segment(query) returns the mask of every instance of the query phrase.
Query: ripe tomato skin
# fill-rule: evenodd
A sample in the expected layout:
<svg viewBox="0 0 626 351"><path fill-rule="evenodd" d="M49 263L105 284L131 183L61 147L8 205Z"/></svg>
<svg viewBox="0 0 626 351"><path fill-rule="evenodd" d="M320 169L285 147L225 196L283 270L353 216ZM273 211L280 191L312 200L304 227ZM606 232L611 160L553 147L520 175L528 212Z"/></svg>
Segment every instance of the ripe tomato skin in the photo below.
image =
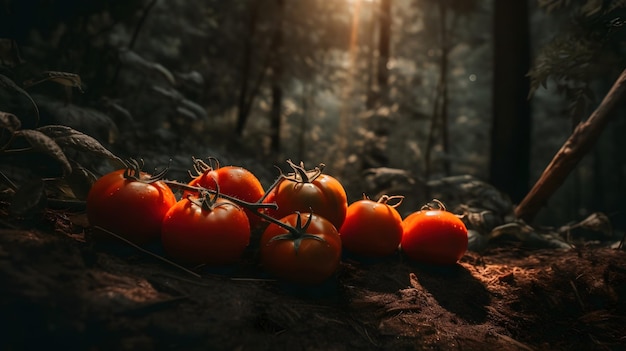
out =
<svg viewBox="0 0 626 351"><path fill-rule="evenodd" d="M123 237L139 245L144 245L158 240L161 232L161 222L166 212L176 203L176 199L171 189L164 183L160 181L153 182L149 184L130 179L124 178L125 169L110 172L97 180L89 191L86 203L88 220L92 226L99 226ZM141 172L140 179L146 179L150 177L147 173Z"/></svg>
<svg viewBox="0 0 626 351"><path fill-rule="evenodd" d="M347 196L345 190L339 181L333 177L325 174L320 174L317 178L310 182L300 182L284 179L271 191L264 201L266 203L276 202L278 209L274 210L272 209L267 211L269 215L275 218L283 218L298 211L304 213L312 212L330 221L336 228L340 228L345 219L348 205L347 202Z"/></svg>
<svg viewBox="0 0 626 351"><path fill-rule="evenodd" d="M250 242L250 226L244 211L238 206L227 200L218 198L212 209L208 210L189 199L198 199L193 197L184 198L177 202L166 214L163 220L161 238L164 250L168 256L178 262L191 265L207 264L212 265L225 265L237 262Z"/></svg>
<svg viewBox="0 0 626 351"><path fill-rule="evenodd" d="M345 220L339 231L343 247L347 251L365 257L376 258L388 256L392 254L397 250L401 240L403 232L402 223L402 218L395 208L385 203L378 202L367 199L363 199L352 203L348 208Z"/></svg>
<svg viewBox="0 0 626 351"><path fill-rule="evenodd" d="M443 210L421 210L411 214L404 219L403 224L403 234L401 242L401 250L411 259L420 262L443 265L450 265L454 264L463 256L467 249L468 245L468 239L466 226L457 216L450 212Z"/></svg>
<svg viewBox="0 0 626 351"><path fill-rule="evenodd" d="M244 201L254 203L262 198L265 192L263 186L255 175L245 168L236 166L225 166L215 169L209 169L191 180L188 184L192 186L200 186L212 190L216 190L215 181L219 186L220 193L231 196ZM262 220L248 209L244 209L249 219L252 228L256 227ZM190 192L184 192L183 198L192 193Z"/></svg>
<svg viewBox="0 0 626 351"><path fill-rule="evenodd" d="M310 224L306 229L306 233L313 235L324 241L303 237L296 252L294 245L295 241L287 239L283 240L271 240L275 237L289 232L285 229L271 222L265 230L260 241L260 256L261 264L266 271L289 282L307 285L319 284L330 278L339 266L341 255L341 241L337 229L327 220L313 213ZM294 227L296 225L298 214L294 213L279 220ZM302 213L301 218L302 223L306 223L311 215Z"/></svg>

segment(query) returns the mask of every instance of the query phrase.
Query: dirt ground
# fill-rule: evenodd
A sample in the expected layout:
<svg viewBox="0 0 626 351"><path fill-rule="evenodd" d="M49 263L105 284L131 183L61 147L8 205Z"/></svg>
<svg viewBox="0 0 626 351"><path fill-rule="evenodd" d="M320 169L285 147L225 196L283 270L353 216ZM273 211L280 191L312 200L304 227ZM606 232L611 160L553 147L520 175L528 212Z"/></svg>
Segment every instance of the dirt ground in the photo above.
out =
<svg viewBox="0 0 626 351"><path fill-rule="evenodd" d="M399 255L381 261L365 262L345 257L337 275L320 287L299 287L275 281L259 270L253 246L238 266L212 270L198 269L199 277L124 244L110 246L94 245L83 217L62 212L48 212L43 224L27 228L2 220L0 228L0 350L52 349L77 350L464 350L626 350L626 252L593 246L569 250L529 249L513 243L499 243L482 254L468 253L458 265L446 268L412 264Z"/></svg>

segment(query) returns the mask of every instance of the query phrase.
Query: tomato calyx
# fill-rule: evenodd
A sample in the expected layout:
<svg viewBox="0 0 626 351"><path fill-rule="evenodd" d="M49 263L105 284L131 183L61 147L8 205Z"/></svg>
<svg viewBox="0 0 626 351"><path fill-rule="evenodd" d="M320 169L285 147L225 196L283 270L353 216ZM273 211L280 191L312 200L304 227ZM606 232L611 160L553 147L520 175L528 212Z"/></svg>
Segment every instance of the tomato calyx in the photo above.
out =
<svg viewBox="0 0 626 351"><path fill-rule="evenodd" d="M198 206L204 211L211 211L217 207L223 206L230 205L240 208L241 206L229 200L229 202L224 201L218 202L219 197L225 198L223 194L220 193L219 185L214 177L212 178L215 183L216 188L214 192L209 191L209 189L203 188L199 191L199 196L196 198L194 198L190 195L186 196L188 200Z"/></svg>
<svg viewBox="0 0 626 351"><path fill-rule="evenodd" d="M169 165L159 172L146 178L141 176L144 165L144 160L142 159L138 160L131 158L123 162L126 168L123 175L125 179L142 182L143 183L150 184L158 181L162 181L169 170Z"/></svg>
<svg viewBox="0 0 626 351"><path fill-rule="evenodd" d="M310 183L314 181L323 173L323 169L325 168L325 164L321 163L312 170L306 170L302 161L298 166L290 160L286 161L293 170L293 172L286 175L284 175L284 179L301 183Z"/></svg>
<svg viewBox="0 0 626 351"><path fill-rule="evenodd" d="M290 181L298 183L311 183L315 181L319 176L323 174L323 171L326 165L323 163L321 163L312 170L306 170L302 161L298 166L290 160L287 160L287 162L293 171L285 175L282 170L277 165L276 167L279 172L279 176L274 182L266 191L264 197L259 201L263 201L269 194L278 184L284 180Z"/></svg>
<svg viewBox="0 0 626 351"><path fill-rule="evenodd" d="M395 208L399 206L402 202L404 200L404 196L400 195L396 195L390 196L386 194L384 194L378 199L377 203L384 204L385 204L393 208ZM368 198L364 193L363 195L363 199L365 200L369 200L369 196ZM389 201L397 201L394 203Z"/></svg>
<svg viewBox="0 0 626 351"><path fill-rule="evenodd" d="M438 210L445 211L447 210L445 206L441 201L437 199L434 199L429 202L423 205L420 209L421 210Z"/></svg>
<svg viewBox="0 0 626 351"><path fill-rule="evenodd" d="M220 169L220 164L217 158L211 156L207 157L208 163L201 159L195 158L197 157L192 156L193 166L195 172L195 176L191 171L188 171L191 178L195 178L196 177L204 174L210 171Z"/></svg>
<svg viewBox="0 0 626 351"><path fill-rule="evenodd" d="M436 199L433 199L429 202L423 205L420 209L422 211L448 211L446 207L443 202L435 198ZM457 218L463 219L466 215L466 213L464 213L460 215L458 214L454 214Z"/></svg>
<svg viewBox="0 0 626 351"><path fill-rule="evenodd" d="M298 250L301 244L304 239L312 239L317 240L321 242L326 242L326 240L320 237L313 234L307 233L306 231L311 223L313 217L313 213L311 211L305 224L303 226L302 223L301 213L297 211L295 213L297 216L295 225L291 226L287 224L280 221L271 221L280 226L288 231L288 233L278 235L269 240L270 243L275 241L282 240L288 240L293 241L294 249L296 255L298 254Z"/></svg>
<svg viewBox="0 0 626 351"><path fill-rule="evenodd" d="M189 201L202 208L203 211L211 211L218 207L223 206L231 205L239 208L237 204L230 202L224 202L226 201L217 202L221 195L217 194L212 194L209 192L201 189L199 197L193 199L190 194L187 198Z"/></svg>

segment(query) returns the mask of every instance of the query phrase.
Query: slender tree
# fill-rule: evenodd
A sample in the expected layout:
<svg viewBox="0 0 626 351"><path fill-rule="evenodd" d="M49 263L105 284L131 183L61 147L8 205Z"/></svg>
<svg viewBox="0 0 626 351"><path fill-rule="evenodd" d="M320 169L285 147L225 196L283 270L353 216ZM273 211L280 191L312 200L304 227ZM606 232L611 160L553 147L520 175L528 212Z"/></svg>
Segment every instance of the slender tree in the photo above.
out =
<svg viewBox="0 0 626 351"><path fill-rule="evenodd" d="M435 97L433 101L433 111L425 151L425 177L428 178L432 170L431 154L436 141L436 135L439 129L441 133L441 141L444 153L449 155L448 116L448 90L447 79L448 73L450 44L448 39L450 30L447 25L448 19L448 4L444 1L438 2L439 18L438 22L439 26L438 30L439 34L441 53L439 64L439 79L436 86ZM444 175L450 175L451 171L450 161L447 157L444 161Z"/></svg>
<svg viewBox="0 0 626 351"><path fill-rule="evenodd" d="M366 99L366 108L370 109L374 108L375 99L375 83L374 78L376 73L375 62L375 55L376 47L375 49L376 29L376 16L374 15L374 11L372 11L367 26L367 34L366 34L368 42L367 43L368 50L367 55L367 66Z"/></svg>
<svg viewBox="0 0 626 351"><path fill-rule="evenodd" d="M271 65L272 72L271 95L270 127L271 141L271 150L276 153L280 151L280 136L283 92L282 83L284 55L283 54L283 26L284 0L276 0L277 7L278 25L270 51L273 57Z"/></svg>
<svg viewBox="0 0 626 351"><path fill-rule="evenodd" d="M379 38L379 54L377 78L380 99L384 102L387 98L388 82L388 75L389 77L388 67L391 51L391 27L392 21L391 6L392 0L381 0L380 5L380 15Z"/></svg>
<svg viewBox="0 0 626 351"><path fill-rule="evenodd" d="M241 71L241 83L238 100L238 115L236 127L236 131L238 135L242 135L250 110L251 104L251 100L249 97L251 69L252 64L253 38L256 31L257 23L258 20L259 0L251 0L249 11L250 12L248 21L247 34L244 43L242 64Z"/></svg>
<svg viewBox="0 0 626 351"><path fill-rule="evenodd" d="M371 80L368 84L368 91L366 107L370 109L378 106L387 99L388 81L389 72L388 71L388 64L391 52L391 33L392 15L391 10L392 0L380 0L378 15L378 43L377 47L378 55L376 68L376 72L369 72L376 77L376 87L372 87ZM372 23L370 29L372 36L376 24Z"/></svg>
<svg viewBox="0 0 626 351"><path fill-rule="evenodd" d="M495 0L493 19L494 47L493 114L491 137L490 182L495 186L509 195L514 202L520 201L528 191L529 179L530 147L530 135L531 131L530 108L528 97L530 85L527 75L530 67L529 21L528 0L511 1L503 0Z"/></svg>

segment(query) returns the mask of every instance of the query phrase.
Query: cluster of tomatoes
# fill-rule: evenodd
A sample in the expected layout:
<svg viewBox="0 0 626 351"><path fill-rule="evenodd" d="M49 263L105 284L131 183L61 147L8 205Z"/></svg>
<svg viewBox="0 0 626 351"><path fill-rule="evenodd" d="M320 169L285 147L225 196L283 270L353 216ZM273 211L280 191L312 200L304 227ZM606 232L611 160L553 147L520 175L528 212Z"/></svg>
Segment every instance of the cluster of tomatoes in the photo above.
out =
<svg viewBox="0 0 626 351"><path fill-rule="evenodd" d="M274 184L266 191L253 173L241 167L233 166L219 167L219 163L213 158L209 164L194 158L195 177L188 183L163 180L163 174L151 175L141 171L141 163L130 160L127 168L111 172L98 179L89 192L87 200L87 214L91 225L106 229L138 245L143 245L160 240L165 252L171 259L186 265L228 265L238 261L250 243L252 231L261 231L259 246L260 264L268 273L290 282L306 284L320 283L332 276L339 266L343 251L362 257L378 258L391 255L399 249L410 259L435 264L454 264L463 256L468 246L467 230L462 221L438 202L436 208L423 208L402 219L395 207L401 203L401 196L383 196L377 201L364 198L348 205L346 191L336 178L323 173L323 164L311 170L287 161L294 172L281 174ZM182 190L182 195L178 201L173 190Z"/></svg>

